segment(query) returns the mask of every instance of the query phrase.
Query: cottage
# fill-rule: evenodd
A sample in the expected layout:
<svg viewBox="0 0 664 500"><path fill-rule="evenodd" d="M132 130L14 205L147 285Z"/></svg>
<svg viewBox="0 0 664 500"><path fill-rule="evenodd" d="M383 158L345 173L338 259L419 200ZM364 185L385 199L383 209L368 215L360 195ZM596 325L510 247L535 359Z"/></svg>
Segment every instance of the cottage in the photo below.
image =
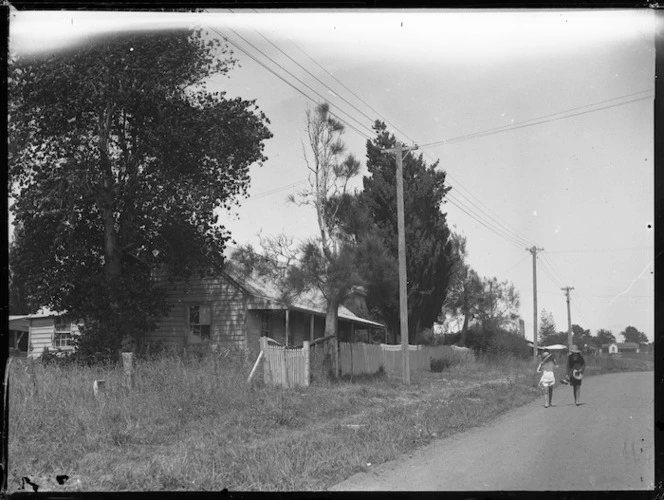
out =
<svg viewBox="0 0 664 500"><path fill-rule="evenodd" d="M179 350L183 348L203 349L209 346L232 346L256 350L260 349L260 337L268 336L286 345L299 346L306 340L312 341L324 336L325 314L325 301L320 293L312 292L296 298L289 303L282 300L280 291L271 283L264 279L245 275L228 269L215 277L193 279L188 282L175 282L168 292L169 314L159 320L157 329L147 335L146 342L158 342ZM339 307L337 332L340 341L385 341L385 328L382 324L358 317L343 305Z"/></svg>
<svg viewBox="0 0 664 500"><path fill-rule="evenodd" d="M73 342L74 336L79 334L79 324L68 319L64 313L54 312L46 309L42 309L34 314L15 316L9 316L10 347L19 352L25 352L28 357L37 358L47 349L51 351L70 351L74 349Z"/></svg>
<svg viewBox="0 0 664 500"><path fill-rule="evenodd" d="M618 346L614 341L613 343L605 344L602 345L602 352L604 353L613 354L617 354L618 352Z"/></svg>
<svg viewBox="0 0 664 500"><path fill-rule="evenodd" d="M640 347L638 343L626 342L624 343L617 343L616 345L618 352L623 353L639 353L640 351Z"/></svg>

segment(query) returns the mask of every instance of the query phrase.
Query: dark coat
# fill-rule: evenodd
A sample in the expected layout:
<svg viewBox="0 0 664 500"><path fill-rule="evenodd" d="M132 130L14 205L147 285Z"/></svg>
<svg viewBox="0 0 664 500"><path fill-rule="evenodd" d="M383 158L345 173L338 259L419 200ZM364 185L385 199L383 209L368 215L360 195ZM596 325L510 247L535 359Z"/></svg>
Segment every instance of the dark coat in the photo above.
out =
<svg viewBox="0 0 664 500"><path fill-rule="evenodd" d="M580 353L571 353L568 358L567 367L567 373L571 384L575 384L576 383L580 384L580 380L575 379L573 376L573 371L576 370L580 371L582 374L585 369L585 361L583 357Z"/></svg>

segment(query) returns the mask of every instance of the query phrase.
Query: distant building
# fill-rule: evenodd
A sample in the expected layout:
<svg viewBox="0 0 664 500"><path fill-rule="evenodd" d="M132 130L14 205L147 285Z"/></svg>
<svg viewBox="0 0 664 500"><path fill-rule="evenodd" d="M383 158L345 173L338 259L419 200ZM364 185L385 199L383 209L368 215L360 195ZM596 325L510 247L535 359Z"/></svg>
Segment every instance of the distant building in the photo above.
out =
<svg viewBox="0 0 664 500"><path fill-rule="evenodd" d="M632 352L639 353L640 351L640 347L638 343L626 342L624 343L618 343L616 344L618 351L618 352L622 353L627 352Z"/></svg>
<svg viewBox="0 0 664 500"><path fill-rule="evenodd" d="M10 338L10 347L19 352L25 352L29 358L38 358L47 349L53 351L72 351L74 347L73 339L79 332L79 323L71 321L62 313L42 309L34 314L9 317L9 330L13 332Z"/></svg>

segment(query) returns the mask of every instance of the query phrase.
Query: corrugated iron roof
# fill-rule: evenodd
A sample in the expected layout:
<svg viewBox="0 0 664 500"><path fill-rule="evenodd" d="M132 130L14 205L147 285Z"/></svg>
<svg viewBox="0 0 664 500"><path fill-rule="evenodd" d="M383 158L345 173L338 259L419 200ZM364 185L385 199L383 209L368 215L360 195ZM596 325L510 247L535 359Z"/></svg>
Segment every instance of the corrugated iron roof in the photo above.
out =
<svg viewBox="0 0 664 500"><path fill-rule="evenodd" d="M266 278L239 272L231 266L227 266L225 273L235 282L253 296L265 299L273 303L282 305L285 309L286 305L282 299L282 293L275 284L271 282ZM320 291L316 289L310 289L294 298L287 305L288 309L317 313L324 316L326 313L326 300ZM346 306L339 305L338 318L358 322L377 327L386 328L383 324L359 317L349 310Z"/></svg>

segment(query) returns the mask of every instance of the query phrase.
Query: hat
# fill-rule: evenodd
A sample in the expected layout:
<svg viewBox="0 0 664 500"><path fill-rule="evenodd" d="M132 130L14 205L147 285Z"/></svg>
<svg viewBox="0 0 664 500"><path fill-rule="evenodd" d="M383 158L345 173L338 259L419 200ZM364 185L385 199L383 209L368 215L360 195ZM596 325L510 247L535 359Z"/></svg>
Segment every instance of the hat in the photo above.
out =
<svg viewBox="0 0 664 500"><path fill-rule="evenodd" d="M572 345L569 350L572 353L580 353L580 351L576 345Z"/></svg>
<svg viewBox="0 0 664 500"><path fill-rule="evenodd" d="M550 352L546 351L545 350L542 354L542 361L544 361L549 358L553 356Z"/></svg>

